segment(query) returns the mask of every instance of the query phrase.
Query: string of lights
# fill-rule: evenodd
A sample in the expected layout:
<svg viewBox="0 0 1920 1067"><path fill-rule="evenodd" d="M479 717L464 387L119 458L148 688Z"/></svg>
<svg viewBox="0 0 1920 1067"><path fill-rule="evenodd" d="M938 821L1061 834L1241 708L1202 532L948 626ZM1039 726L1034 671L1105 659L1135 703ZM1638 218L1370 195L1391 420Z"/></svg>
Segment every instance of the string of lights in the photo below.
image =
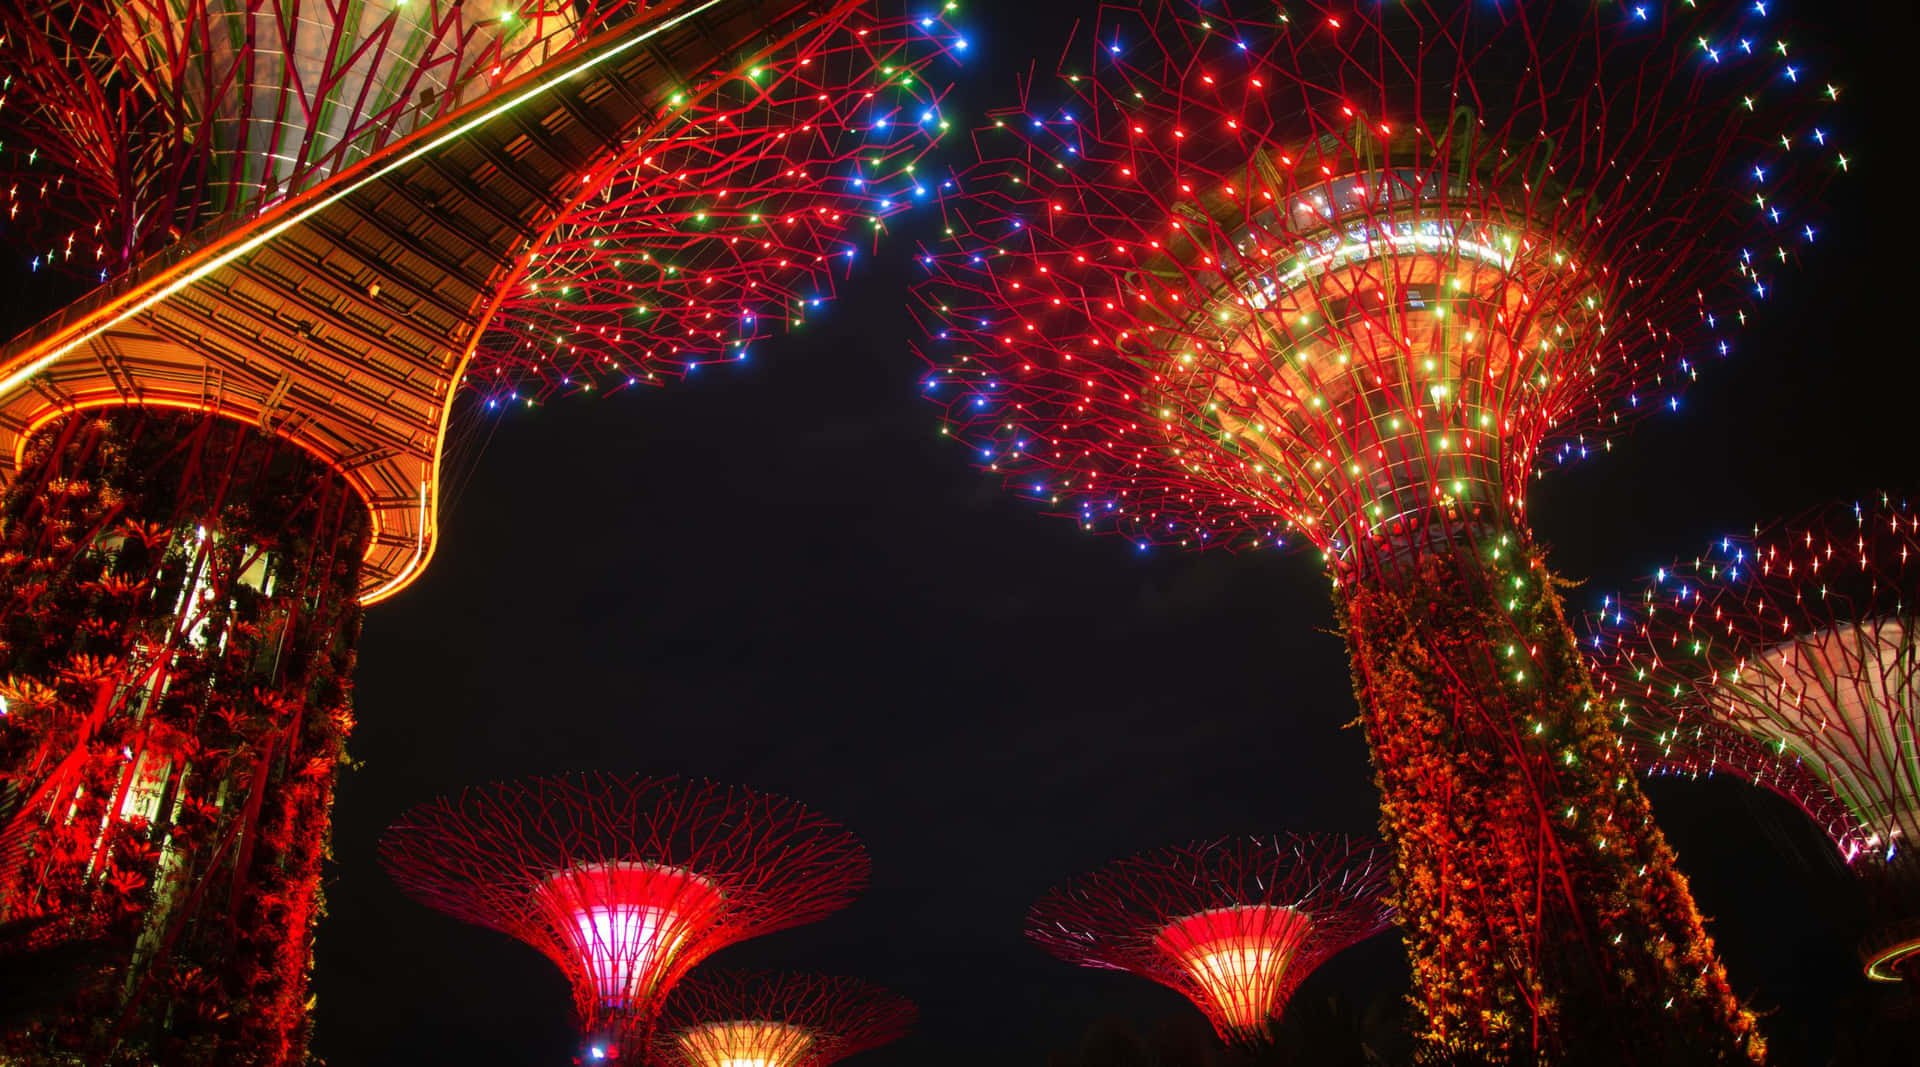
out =
<svg viewBox="0 0 1920 1067"><path fill-rule="evenodd" d="M415 807L392 826L380 844L382 862L403 891L429 907L512 936L538 950L563 970L572 986L577 1021L589 1059L618 1064L642 1064L661 1006L687 972L718 949L763 934L813 921L846 905L868 879L866 852L847 831L797 803L772 795L705 782L589 773L492 785Z"/></svg>
<svg viewBox="0 0 1920 1067"><path fill-rule="evenodd" d="M1849 166L1828 110L1843 93L1790 41L1776 4L1292 4L1143 0L1110 4L1062 62L1059 81L1035 84L975 135L981 158L942 189L946 234L921 252L926 395L944 410L939 428L1015 491L1091 531L1119 532L1139 549L1313 546L1328 564L1383 799L1382 830L1399 855L1395 891L1432 1040L1618 1051L1625 1061L1691 1048L1759 1056L1753 1018L1735 1002L1691 898L1598 706L1526 516L1526 482L1540 469L1602 449L1635 416L1680 408L1680 389L1733 349L1735 333L1818 236L1818 189Z"/></svg>
<svg viewBox="0 0 1920 1067"><path fill-rule="evenodd" d="M1916 733L1916 582L1920 579L1920 518L1906 501L1883 496L1876 502L1834 504L1745 536L1723 538L1697 557L1659 569L1636 596L1608 597L1585 621L1594 674L1637 763L1654 773L1728 774L1782 794L1802 808L1828 834L1843 859L1870 889L1878 925L1864 946L1868 976L1887 982L1909 976L1920 948L1920 915L1913 909L1920 882L1913 844L1920 829L1920 733Z"/></svg>
<svg viewBox="0 0 1920 1067"><path fill-rule="evenodd" d="M0 686L0 938L31 923L36 940L87 939L114 961L72 999L6 1039L5 1054L144 1055L167 1062L296 1062L307 1045L307 989L333 785L352 724L349 678L363 604L410 582L431 554L442 446L462 383L474 411L524 407L550 395L664 381L706 361L745 359L749 340L816 313L854 253L924 194L913 171L944 125L938 78L967 46L937 12L883 15L862 0L678 0L665 4L419 0L51 0L1 9L0 174L11 237L28 246L32 265L98 283L74 308L15 341L0 358L9 437L0 609L9 672Z"/></svg>
<svg viewBox="0 0 1920 1067"><path fill-rule="evenodd" d="M1299 983L1326 959L1389 926L1389 857L1379 843L1324 834L1222 839L1148 853L1111 864L1049 892L1029 911L1027 937L1053 955L1080 966L1127 971L1177 990L1202 1010L1225 1041L1262 1042Z"/></svg>

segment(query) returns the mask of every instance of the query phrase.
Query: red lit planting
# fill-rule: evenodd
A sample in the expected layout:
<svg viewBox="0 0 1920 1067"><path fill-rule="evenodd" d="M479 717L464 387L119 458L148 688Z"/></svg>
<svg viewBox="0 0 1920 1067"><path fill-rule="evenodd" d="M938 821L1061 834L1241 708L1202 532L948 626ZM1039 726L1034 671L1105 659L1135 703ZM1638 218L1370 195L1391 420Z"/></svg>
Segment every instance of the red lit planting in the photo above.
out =
<svg viewBox="0 0 1920 1067"><path fill-rule="evenodd" d="M917 1013L911 1002L884 989L854 979L795 973L720 972L698 972L677 987L667 1002L656 1029L651 1062L661 1067L821 1067L898 1039L911 1028Z"/></svg>
<svg viewBox="0 0 1920 1067"><path fill-rule="evenodd" d="M335 776L351 726L350 673L361 614L355 595L367 524L361 503L339 477L296 447L212 415L124 410L76 414L37 438L28 471L0 499L0 794L0 921L47 921L73 938L92 940L103 965L59 1011L25 1018L0 1035L0 1062L42 1062L137 1047L153 1063L300 1062L304 1055L312 930L321 906L321 873Z"/></svg>
<svg viewBox="0 0 1920 1067"><path fill-rule="evenodd" d="M576 1018L591 1058L636 1065L662 1001L689 969L723 946L812 920L844 906L867 879L865 852L845 829L784 798L706 782L598 774L581 774L480 787L412 809L389 830L381 845L382 861L402 889L417 900L461 919L504 932L536 948L562 968L573 987Z"/></svg>
<svg viewBox="0 0 1920 1067"><path fill-rule="evenodd" d="M1027 936L1054 955L1082 966L1129 971L1180 991L1205 1013L1223 1038L1238 1041L1264 1039L1298 984L1321 963L1339 951L1384 929L1392 917L1386 898L1390 868L1387 853L1376 843L1336 836L1237 837L1149 853L1115 863L1051 891L1034 906L1027 921Z"/></svg>
<svg viewBox="0 0 1920 1067"><path fill-rule="evenodd" d="M1913 978L1920 955L1920 694L1915 664L1920 657L1920 517L1908 503L1883 497L1878 503L1833 505L1746 536L1723 538L1698 557L1659 570L1637 596L1610 597L1587 621L1596 678L1639 763L1656 772L1729 773L1787 796L1821 824L1876 904L1877 928L1863 947L1869 977L1884 981Z"/></svg>
<svg viewBox="0 0 1920 1067"><path fill-rule="evenodd" d="M1060 74L976 134L981 156L946 203L947 240L923 250L926 393L945 408L943 429L1019 494L1139 547L1316 547L1329 565L1397 863L1396 890L1429 1037L1622 1059L1712 1048L1728 1056L1760 1055L1752 1018L1735 1002L1695 907L1596 702L1526 515L1526 480L1541 466L1586 456L1635 413L1678 408L1678 388L1730 350L1734 330L1816 233L1811 187L1848 164L1817 111L1840 92L1791 41L1775 4L1410 3L1258 5L1227 0L1109 3Z"/></svg>
<svg viewBox="0 0 1920 1067"><path fill-rule="evenodd" d="M959 40L937 15L880 15L863 0L470 1L466 0L40 0L0 6L0 177L10 236L28 242L32 265L106 283L0 350L1 649L7 714L1 722L0 924L110 939L112 961L76 1000L0 1040L0 1056L124 1052L168 1063L301 1060L307 1038L306 990L334 770L344 762L359 606L392 595L421 574L434 551L442 460L471 458L452 419L560 393L665 381L704 361L744 359L752 338L804 324L888 217L916 200L915 161L940 135L939 92L926 78Z"/></svg>

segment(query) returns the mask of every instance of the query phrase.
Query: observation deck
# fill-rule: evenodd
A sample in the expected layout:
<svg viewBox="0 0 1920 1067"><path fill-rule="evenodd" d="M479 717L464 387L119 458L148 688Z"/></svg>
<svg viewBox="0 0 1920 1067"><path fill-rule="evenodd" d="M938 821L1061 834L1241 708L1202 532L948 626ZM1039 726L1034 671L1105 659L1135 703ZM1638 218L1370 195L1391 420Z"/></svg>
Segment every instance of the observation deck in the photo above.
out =
<svg viewBox="0 0 1920 1067"><path fill-rule="evenodd" d="M126 406L198 410L242 421L304 447L339 473L367 503L372 531L359 589L363 604L387 598L416 580L436 548L441 460L455 391L498 302L581 188L578 176L664 124L663 96L738 52L745 61L776 48L795 18L854 6L858 0L664 0L627 22L306 191L248 217L206 227L0 347L0 483L18 474L31 434L52 421L82 410Z"/></svg>

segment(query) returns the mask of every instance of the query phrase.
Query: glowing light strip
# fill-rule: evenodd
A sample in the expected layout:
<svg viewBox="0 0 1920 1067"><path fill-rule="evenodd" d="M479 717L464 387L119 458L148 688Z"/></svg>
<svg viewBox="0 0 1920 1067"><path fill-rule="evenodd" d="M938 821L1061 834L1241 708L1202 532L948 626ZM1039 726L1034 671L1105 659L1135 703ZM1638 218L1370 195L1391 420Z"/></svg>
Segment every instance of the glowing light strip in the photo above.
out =
<svg viewBox="0 0 1920 1067"><path fill-rule="evenodd" d="M0 381L0 401L5 399L55 362L109 330L150 309L236 259L253 252L272 239L373 182L383 178L480 127L563 82L613 60L724 1L706 0L695 7L630 39L557 74L504 101L500 105L444 131L440 136L398 157L352 183L263 230L233 248L188 271L117 315Z"/></svg>
<svg viewBox="0 0 1920 1067"><path fill-rule="evenodd" d="M428 481L424 480L420 484L419 514L415 549L408 563L387 583L361 596L358 601L363 606L372 604L397 592L421 564L428 540L428 511L430 488ZM436 459L436 478L438 464Z"/></svg>
<svg viewBox="0 0 1920 1067"><path fill-rule="evenodd" d="M1504 271L1510 271L1515 257L1483 243L1431 234L1396 235L1344 243L1333 250L1306 262L1269 283L1262 284L1258 290L1249 296L1249 303L1256 311L1266 308L1282 291L1296 288L1311 276L1318 276L1340 259L1343 263L1382 258L1399 253L1409 241L1421 252L1451 252L1492 265ZM1273 295L1266 295L1269 285ZM1375 251L1384 244L1384 250Z"/></svg>
<svg viewBox="0 0 1920 1067"><path fill-rule="evenodd" d="M1871 981L1887 983L1896 983L1904 980L1894 968L1908 957L1920 952L1920 937L1904 941L1885 949L1868 962L1864 972Z"/></svg>
<svg viewBox="0 0 1920 1067"><path fill-rule="evenodd" d="M50 409L17 432L13 462L16 469L24 465L26 451L33 437L44 427L56 419L77 412L125 406L125 400L94 398L67 403L64 407ZM365 499L366 491L335 458L321 451L313 442L293 436L280 438L304 450L314 459L342 478ZM229 416L243 423L248 421L230 413L211 411L204 403L184 401L163 397L145 397L140 400L140 406ZM424 563L420 553L426 548L425 525L427 484L422 482L422 524L414 559L402 576ZM376 540L384 534L383 509L373 508L369 502L368 513L373 526L372 535ZM390 596L392 582L367 596ZM438 456L436 452L435 475L437 480ZM359 602L364 605L373 601L363 598Z"/></svg>

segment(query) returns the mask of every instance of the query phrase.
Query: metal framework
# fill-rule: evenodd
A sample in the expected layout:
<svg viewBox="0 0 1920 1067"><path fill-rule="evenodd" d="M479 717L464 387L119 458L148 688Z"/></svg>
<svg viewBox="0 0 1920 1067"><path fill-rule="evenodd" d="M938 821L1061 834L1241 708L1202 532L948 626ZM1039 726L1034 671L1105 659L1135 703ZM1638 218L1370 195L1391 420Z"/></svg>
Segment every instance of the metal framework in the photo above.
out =
<svg viewBox="0 0 1920 1067"><path fill-rule="evenodd" d="M414 808L391 827L380 846L383 862L401 889L427 906L514 937L541 951L565 972L573 988L575 1015L587 1049L607 1062L639 1064L661 1003L689 969L723 946L817 919L847 904L866 880L870 864L850 833L795 802L745 789L697 781L590 773L480 787Z"/></svg>
<svg viewBox="0 0 1920 1067"><path fill-rule="evenodd" d="M914 162L939 133L938 94L922 75L957 38L936 18L874 18L865 0L674 0L630 17L626 4L554 5L558 39L547 49L514 34L472 55L432 52L490 36L459 24L467 5L445 9L441 36L401 35L412 5L395 6L362 48L407 37L427 58L370 57L347 64L354 74L415 85L432 70L475 69L457 92L409 91L410 108L372 93L340 133L246 134L242 149L274 136L306 145L284 181L192 213L203 225L172 243L146 232L95 247L101 263L136 265L0 351L0 477L14 478L28 437L49 421L81 408L133 405L215 410L291 439L343 473L374 513L362 598L369 604L405 588L430 559L455 389L471 380L494 408L566 391L662 382L701 362L740 358L751 339L798 319L832 293L830 267L848 262L862 235L915 199ZM245 153L222 165L219 137L182 117L220 113L234 78L190 76L194 63L297 74L300 64L267 63L281 37L249 40L235 58L181 56L182 70L141 77L131 65L156 51L105 47L125 21L120 0L73 0L2 24L25 72L0 114L16 214L33 223L92 218L56 243L175 211L170 198L206 171L252 167ZM182 33L230 17L229 4L195 0ZM300 0L336 18L377 9L364 0ZM159 82L212 97L190 107L141 88ZM112 164L116 180L70 178L60 169ZM310 103L277 105L315 122L341 109ZM130 159L102 162L92 146L103 139ZM334 70L334 93L361 84ZM157 146L139 134L158 125Z"/></svg>
<svg viewBox="0 0 1920 1067"><path fill-rule="evenodd" d="M1332 835L1227 838L1144 854L1110 865L1049 892L1031 910L1027 923L1028 938L1057 957L1080 966L1128 971L1177 990L1202 1010L1224 1040L1262 1041L1301 981L1332 955L1388 927L1389 854L1378 842Z"/></svg>
<svg viewBox="0 0 1920 1067"><path fill-rule="evenodd" d="M762 1067L821 1067L901 1038L911 1029L918 1012L909 1000L885 989L855 979L806 973L698 972L677 987L665 1005L653 1037L651 1062L659 1067L725 1067L747 1063Z"/></svg>
<svg viewBox="0 0 1920 1067"><path fill-rule="evenodd" d="M12 74L0 99L0 171L12 235L38 242L37 264L104 280L92 294L0 348L1 629L9 712L0 723L0 930L106 938L114 967L77 1003L35 1021L25 1056L59 1048L185 1063L299 1062L306 1042L305 989L333 778L351 722L346 691L359 610L412 582L430 559L452 420L560 392L663 381L704 360L742 358L747 340L799 319L831 292L832 272L915 195L914 160L939 136L938 93L923 76L955 39L937 17L881 17L863 0L547 0L509 5L428 0L43 0L0 7L0 50ZM292 505L309 497L327 502L324 525ZM480 379L469 404L456 407L456 389Z"/></svg>
<svg viewBox="0 0 1920 1067"><path fill-rule="evenodd" d="M1610 598L1587 622L1594 672L1610 707L1637 746L1636 760L1653 771L1733 774L1793 800L1825 830L1848 865L1873 890L1879 926L1865 945L1867 975L1883 982L1913 977L1920 946L1920 693L1915 661L1920 657L1920 517L1907 502L1885 497L1875 504L1836 504L1743 537L1722 539L1701 556L1661 569L1636 597Z"/></svg>
<svg viewBox="0 0 1920 1067"><path fill-rule="evenodd" d="M1267 5L1227 0L1110 2L1051 82L975 134L982 161L957 177L945 240L923 250L926 392L946 413L941 426L1017 493L1140 547L1317 547L1330 566L1383 798L1382 828L1398 853L1399 902L1431 1038L1637 1058L1697 1047L1758 1055L1752 1017L1734 1001L1688 891L1633 782L1616 791L1621 759L1526 523L1526 481L1539 467L1585 455L1634 413L1672 408L1701 363L1729 352L1733 330L1815 232L1811 190L1847 162L1815 111L1838 92L1788 40L1775 4L1412 3Z"/></svg>

